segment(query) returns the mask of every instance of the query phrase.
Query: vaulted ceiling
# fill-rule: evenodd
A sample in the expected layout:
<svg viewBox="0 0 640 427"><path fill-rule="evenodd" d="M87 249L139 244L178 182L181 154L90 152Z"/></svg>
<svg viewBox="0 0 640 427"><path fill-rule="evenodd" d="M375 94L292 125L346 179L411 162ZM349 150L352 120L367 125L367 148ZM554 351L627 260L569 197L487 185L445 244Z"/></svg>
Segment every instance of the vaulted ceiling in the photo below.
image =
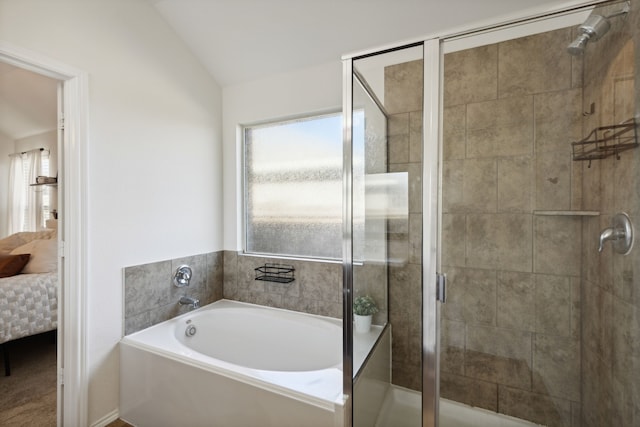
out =
<svg viewBox="0 0 640 427"><path fill-rule="evenodd" d="M412 41L430 35L511 16L517 12L545 11L567 4L566 0L394 0L149 0L223 87L273 74L339 60L342 55L405 41Z"/></svg>
<svg viewBox="0 0 640 427"><path fill-rule="evenodd" d="M452 31L472 24L477 25L510 16L517 12L526 14L554 9L566 4L567 0L441 0L138 0L149 2L206 67L216 81L224 87L257 79L265 76L339 60L345 54L408 41L413 41L438 32ZM0 132L12 140L54 129L56 121L56 81L0 62Z"/></svg>

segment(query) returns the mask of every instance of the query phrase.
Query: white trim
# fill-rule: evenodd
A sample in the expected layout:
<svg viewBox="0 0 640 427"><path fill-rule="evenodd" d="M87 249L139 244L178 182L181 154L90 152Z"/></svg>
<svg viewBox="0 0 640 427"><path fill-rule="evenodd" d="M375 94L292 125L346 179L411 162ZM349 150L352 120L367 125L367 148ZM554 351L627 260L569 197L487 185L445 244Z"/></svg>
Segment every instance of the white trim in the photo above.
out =
<svg viewBox="0 0 640 427"><path fill-rule="evenodd" d="M91 424L91 427L105 427L119 418L119 412L116 408L98 420Z"/></svg>
<svg viewBox="0 0 640 427"><path fill-rule="evenodd" d="M59 289L58 336L63 338L58 350L59 368L64 367L64 387L60 388L62 379L58 378L58 406L63 412L58 411L58 425L80 426L87 424L88 379L86 371L86 329L87 238L86 233L87 209L86 202L87 172L85 166L87 162L88 85L86 73L34 52L0 41L0 61L33 71L62 81L62 104L65 117L65 128L62 146L61 182L59 200L62 217L59 238L64 248L61 276L63 285Z"/></svg>
<svg viewBox="0 0 640 427"><path fill-rule="evenodd" d="M580 25L588 16L593 9L590 7L560 14L504 26L497 28L492 28L449 38L444 43L443 50L445 54L453 52L501 42L544 32Z"/></svg>
<svg viewBox="0 0 640 427"><path fill-rule="evenodd" d="M473 23L451 29L429 33L422 37L418 37L387 44L380 46L355 52L344 54L341 59L350 59L370 55L378 54L384 51L395 49L399 47L417 44L429 39L442 39L456 37L474 32L486 31L501 26L505 26L518 25L526 21L541 19L545 17L567 12L573 9L582 8L592 6L609 1L610 0L572 0L560 5L551 6L536 6L532 8L489 18Z"/></svg>

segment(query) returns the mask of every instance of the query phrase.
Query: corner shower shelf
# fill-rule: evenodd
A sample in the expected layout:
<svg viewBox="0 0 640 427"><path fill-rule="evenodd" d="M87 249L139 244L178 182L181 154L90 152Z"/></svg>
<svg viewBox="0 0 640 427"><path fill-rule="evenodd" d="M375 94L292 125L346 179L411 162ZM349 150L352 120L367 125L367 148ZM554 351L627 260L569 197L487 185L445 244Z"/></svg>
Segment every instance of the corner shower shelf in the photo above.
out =
<svg viewBox="0 0 640 427"><path fill-rule="evenodd" d="M601 212L597 211L592 211L570 210L549 210L547 211L537 210L532 213L537 216L599 216Z"/></svg>
<svg viewBox="0 0 640 427"><path fill-rule="evenodd" d="M599 127L594 129L587 137L580 141L572 142L573 158L574 161L588 161L606 158L614 154L618 159L620 152L634 148L638 146L637 133L635 118L632 118L619 124Z"/></svg>
<svg viewBox="0 0 640 427"><path fill-rule="evenodd" d="M275 264L267 263L262 266L254 269L256 273L255 280L283 283L289 283L295 281L294 273L295 269L293 266L281 264Z"/></svg>

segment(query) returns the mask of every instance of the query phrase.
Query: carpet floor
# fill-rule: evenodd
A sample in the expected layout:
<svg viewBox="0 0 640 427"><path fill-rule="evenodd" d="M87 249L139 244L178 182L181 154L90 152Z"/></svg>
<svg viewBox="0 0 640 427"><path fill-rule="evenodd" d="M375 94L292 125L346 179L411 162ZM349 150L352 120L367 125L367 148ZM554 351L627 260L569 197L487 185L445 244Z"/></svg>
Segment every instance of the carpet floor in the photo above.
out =
<svg viewBox="0 0 640 427"><path fill-rule="evenodd" d="M55 331L43 334L28 337L9 343L9 356L11 363L11 373L9 377L4 376L4 370L0 369L0 415L0 425L10 427L34 426L43 427L56 427L56 354Z"/></svg>

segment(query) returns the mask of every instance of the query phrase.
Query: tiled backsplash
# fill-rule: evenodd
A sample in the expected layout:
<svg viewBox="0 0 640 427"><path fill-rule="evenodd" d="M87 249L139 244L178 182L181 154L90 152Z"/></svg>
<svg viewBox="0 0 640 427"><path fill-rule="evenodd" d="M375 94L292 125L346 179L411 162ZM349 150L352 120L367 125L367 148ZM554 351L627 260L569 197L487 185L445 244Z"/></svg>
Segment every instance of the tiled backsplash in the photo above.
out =
<svg viewBox="0 0 640 427"><path fill-rule="evenodd" d="M342 318L342 264L314 261L292 260L286 260L255 256L244 256L232 251L224 251L224 298L257 304L338 318ZM280 283L255 280L255 268L262 266L266 263L283 264L292 265L295 269L295 280L290 283Z"/></svg>
<svg viewBox="0 0 640 427"><path fill-rule="evenodd" d="M124 334L129 334L169 319L188 311L188 307L179 305L178 300L183 294L199 299L202 306L222 298L223 258L222 251L198 255L124 268ZM177 268L182 265L190 265L193 274L189 287L179 288L173 285L173 276Z"/></svg>
<svg viewBox="0 0 640 427"><path fill-rule="evenodd" d="M245 302L338 318L342 318L342 264L335 263L295 260L285 260L254 256L241 256L232 251L211 253L129 267L124 268L124 334L129 334L169 319L188 311L188 307L179 305L178 300L183 294L199 299L202 306L224 298ZM255 269L267 263L286 264L295 266L295 280L290 283L280 283L255 280ZM193 269L193 276L189 287L179 288L174 286L172 280L175 270L184 263Z"/></svg>

